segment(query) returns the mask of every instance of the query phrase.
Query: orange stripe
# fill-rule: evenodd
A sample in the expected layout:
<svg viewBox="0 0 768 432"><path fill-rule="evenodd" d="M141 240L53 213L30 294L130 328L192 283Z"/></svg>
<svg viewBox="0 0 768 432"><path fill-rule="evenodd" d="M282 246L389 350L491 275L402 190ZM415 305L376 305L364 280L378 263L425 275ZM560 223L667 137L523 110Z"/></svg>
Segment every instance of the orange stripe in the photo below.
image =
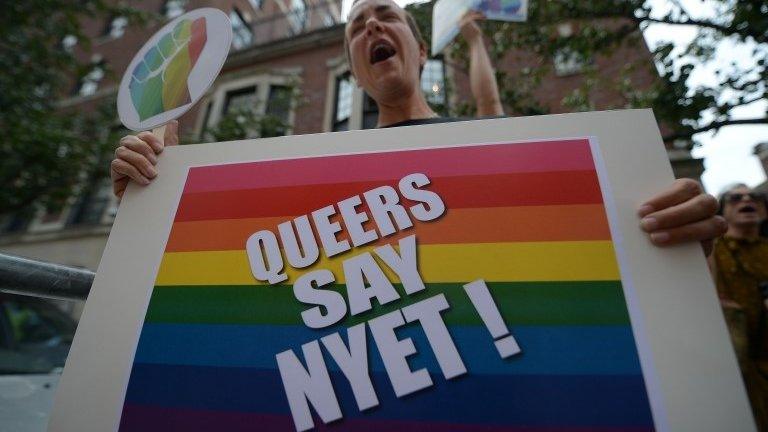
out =
<svg viewBox="0 0 768 432"><path fill-rule="evenodd" d="M416 233L419 244L446 244L504 242L575 241L610 240L610 233L602 204L586 204L581 205L501 207L490 208L450 209L440 219L429 222L416 222L414 229L408 229L393 236L381 239L374 243L389 243L401 237ZM248 236L258 231L267 229L277 233L277 225L292 218L292 216L246 219L228 219L174 223L165 252L232 250L243 250ZM374 223L367 222L365 229L375 229ZM338 238L348 238L344 230Z"/></svg>

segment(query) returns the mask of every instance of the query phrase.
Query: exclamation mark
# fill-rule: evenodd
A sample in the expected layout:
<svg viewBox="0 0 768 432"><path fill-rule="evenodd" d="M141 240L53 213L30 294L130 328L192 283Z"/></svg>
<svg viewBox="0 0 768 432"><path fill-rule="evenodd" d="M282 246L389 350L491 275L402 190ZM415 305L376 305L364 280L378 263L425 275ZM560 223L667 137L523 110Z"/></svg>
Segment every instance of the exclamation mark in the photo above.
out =
<svg viewBox="0 0 768 432"><path fill-rule="evenodd" d="M464 285L464 288L472 303L480 315L483 322L486 326L493 337L495 345L501 357L506 358L521 352L519 345L508 329L484 281L480 279Z"/></svg>

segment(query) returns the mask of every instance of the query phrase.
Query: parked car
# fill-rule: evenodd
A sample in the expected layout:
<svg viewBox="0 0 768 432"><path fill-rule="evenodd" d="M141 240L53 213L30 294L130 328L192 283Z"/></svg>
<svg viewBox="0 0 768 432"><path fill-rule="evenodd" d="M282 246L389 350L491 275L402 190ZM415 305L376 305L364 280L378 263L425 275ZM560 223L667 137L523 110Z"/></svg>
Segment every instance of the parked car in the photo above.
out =
<svg viewBox="0 0 768 432"><path fill-rule="evenodd" d="M71 317L49 301L30 297L0 294L0 431L31 432L42 432L46 430L48 417L52 408L55 389L58 383L76 328L76 323Z"/></svg>

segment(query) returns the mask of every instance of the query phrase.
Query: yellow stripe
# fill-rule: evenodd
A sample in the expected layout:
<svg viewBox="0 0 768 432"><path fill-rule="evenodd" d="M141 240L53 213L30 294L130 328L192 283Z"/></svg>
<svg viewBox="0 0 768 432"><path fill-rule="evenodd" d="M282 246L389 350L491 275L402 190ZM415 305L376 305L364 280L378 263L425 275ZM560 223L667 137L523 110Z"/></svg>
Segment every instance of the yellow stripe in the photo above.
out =
<svg viewBox="0 0 768 432"><path fill-rule="evenodd" d="M464 282L482 278L488 282L619 280L619 274L611 241L576 241L571 242L541 242L423 245L418 246L420 274L426 283L455 282ZM234 251L172 252L164 255L156 281L156 285L245 285L262 284L252 276L246 253L241 250ZM312 270L322 268L331 270L339 283L345 283L341 263L354 255L345 253L330 260L324 257L312 267L299 270L288 268L289 279L284 283L290 284L300 275ZM373 248L359 248L352 252L356 254L369 251ZM387 269L387 275L391 281L397 282L395 275Z"/></svg>

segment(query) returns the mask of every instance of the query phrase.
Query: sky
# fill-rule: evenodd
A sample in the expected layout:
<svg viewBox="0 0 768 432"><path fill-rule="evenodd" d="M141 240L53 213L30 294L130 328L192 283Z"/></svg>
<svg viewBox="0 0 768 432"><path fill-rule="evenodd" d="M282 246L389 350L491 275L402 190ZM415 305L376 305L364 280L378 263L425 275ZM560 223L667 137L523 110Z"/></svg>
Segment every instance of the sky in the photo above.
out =
<svg viewBox="0 0 768 432"><path fill-rule="evenodd" d="M699 134L694 137L700 145L693 150L693 157L704 159L705 172L702 177L702 182L709 193L718 194L726 187L734 183L745 183L750 186L755 186L766 180L765 174L757 158L753 153L754 146L761 142L768 142L768 126L746 125L748 126L733 126L722 128L718 133L708 132ZM689 80L689 85L694 86L715 82L714 70L716 65L728 64L733 61L739 64L748 64L751 60L751 47L736 45L725 39L718 47L713 61L706 66L698 67ZM696 27L674 25L652 24L644 32L645 40L651 49L665 41L673 42L679 50L695 37L697 33ZM762 100L734 111L734 118L749 118L763 116L768 108L768 101ZM694 18L704 18L718 12L711 8L707 8L707 0L682 0L683 7L688 6ZM649 0L655 13L663 13L669 5L668 0ZM343 0L342 15L345 19L352 0ZM394 0L401 6L413 2L412 0Z"/></svg>

